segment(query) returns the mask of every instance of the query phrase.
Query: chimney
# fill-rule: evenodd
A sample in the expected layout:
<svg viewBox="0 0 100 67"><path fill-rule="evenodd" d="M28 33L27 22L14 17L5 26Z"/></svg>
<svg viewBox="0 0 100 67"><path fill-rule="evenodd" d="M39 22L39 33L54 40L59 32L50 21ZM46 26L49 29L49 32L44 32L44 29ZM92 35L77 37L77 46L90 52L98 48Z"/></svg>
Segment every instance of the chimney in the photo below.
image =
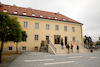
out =
<svg viewBox="0 0 100 67"><path fill-rule="evenodd" d="M0 1L0 6L3 6L1 2Z"/></svg>

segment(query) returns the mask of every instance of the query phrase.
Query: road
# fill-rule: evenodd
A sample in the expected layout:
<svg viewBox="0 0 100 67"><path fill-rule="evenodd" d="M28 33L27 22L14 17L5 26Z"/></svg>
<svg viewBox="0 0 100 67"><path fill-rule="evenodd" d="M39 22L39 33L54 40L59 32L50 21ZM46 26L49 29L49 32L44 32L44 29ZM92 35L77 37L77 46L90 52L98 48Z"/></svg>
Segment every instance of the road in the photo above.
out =
<svg viewBox="0 0 100 67"><path fill-rule="evenodd" d="M9 65L8 67L100 67L100 52L86 53L77 53L69 54L55 55L49 53L37 52L26 52L24 53L15 60L10 64Z"/></svg>

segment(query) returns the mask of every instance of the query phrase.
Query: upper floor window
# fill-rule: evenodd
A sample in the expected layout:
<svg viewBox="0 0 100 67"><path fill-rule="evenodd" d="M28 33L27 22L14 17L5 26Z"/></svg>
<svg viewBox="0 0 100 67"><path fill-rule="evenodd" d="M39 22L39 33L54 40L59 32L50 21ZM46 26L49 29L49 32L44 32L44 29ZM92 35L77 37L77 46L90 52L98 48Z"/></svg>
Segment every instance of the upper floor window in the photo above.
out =
<svg viewBox="0 0 100 67"><path fill-rule="evenodd" d="M38 41L39 37L39 35L35 35L35 40Z"/></svg>
<svg viewBox="0 0 100 67"><path fill-rule="evenodd" d="M54 17L54 19L57 19L57 17Z"/></svg>
<svg viewBox="0 0 100 67"><path fill-rule="evenodd" d="M72 27L72 32L75 32L75 27Z"/></svg>
<svg viewBox="0 0 100 67"><path fill-rule="evenodd" d="M46 24L46 30L49 30L49 24Z"/></svg>
<svg viewBox="0 0 100 67"><path fill-rule="evenodd" d="M40 15L40 17L43 17L43 15Z"/></svg>
<svg viewBox="0 0 100 67"><path fill-rule="evenodd" d="M18 12L16 11L14 11L14 14L18 14Z"/></svg>
<svg viewBox="0 0 100 67"><path fill-rule="evenodd" d="M35 29L39 29L39 23L35 23Z"/></svg>
<svg viewBox="0 0 100 67"><path fill-rule="evenodd" d="M3 12L8 12L8 10L3 10Z"/></svg>
<svg viewBox="0 0 100 67"><path fill-rule="evenodd" d="M49 18L50 20L50 16L46 16Z"/></svg>
<svg viewBox="0 0 100 67"><path fill-rule="evenodd" d="M67 26L64 26L64 31L67 31Z"/></svg>
<svg viewBox="0 0 100 67"><path fill-rule="evenodd" d="M27 13L25 12L23 12L23 15L27 15Z"/></svg>
<svg viewBox="0 0 100 67"><path fill-rule="evenodd" d="M75 37L72 37L73 42L75 42Z"/></svg>
<svg viewBox="0 0 100 67"><path fill-rule="evenodd" d="M28 26L28 22L24 22L23 25L24 28L27 28Z"/></svg>
<svg viewBox="0 0 100 67"><path fill-rule="evenodd" d="M59 25L56 25L55 28L57 30L59 30Z"/></svg>
<svg viewBox="0 0 100 67"><path fill-rule="evenodd" d="M34 16L36 15L32 13L32 16Z"/></svg>

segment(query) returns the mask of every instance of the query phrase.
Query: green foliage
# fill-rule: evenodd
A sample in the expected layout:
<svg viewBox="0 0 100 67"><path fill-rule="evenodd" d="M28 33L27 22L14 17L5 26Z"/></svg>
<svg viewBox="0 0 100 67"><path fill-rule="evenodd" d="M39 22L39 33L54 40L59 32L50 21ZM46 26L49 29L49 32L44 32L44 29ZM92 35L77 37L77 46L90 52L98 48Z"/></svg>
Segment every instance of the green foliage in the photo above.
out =
<svg viewBox="0 0 100 67"><path fill-rule="evenodd" d="M27 35L25 31L22 31L21 41L26 41Z"/></svg>
<svg viewBox="0 0 100 67"><path fill-rule="evenodd" d="M21 27L18 21L17 22L17 18L13 18L9 17L7 13L5 13L1 12L0 15L0 40L2 40L6 42L8 41L12 41L16 42L17 41L21 41Z"/></svg>

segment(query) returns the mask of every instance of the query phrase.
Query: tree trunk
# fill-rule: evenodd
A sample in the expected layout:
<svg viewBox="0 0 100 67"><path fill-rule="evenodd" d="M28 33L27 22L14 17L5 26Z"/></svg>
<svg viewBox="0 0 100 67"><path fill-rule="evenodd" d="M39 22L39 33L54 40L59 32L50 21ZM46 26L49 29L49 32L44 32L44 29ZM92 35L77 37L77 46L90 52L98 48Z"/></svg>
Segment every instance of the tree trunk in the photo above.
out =
<svg viewBox="0 0 100 67"><path fill-rule="evenodd" d="M18 55L18 42L16 42L16 52Z"/></svg>
<svg viewBox="0 0 100 67"><path fill-rule="evenodd" d="M0 63L2 63L2 57L3 45L4 41L2 40L1 44L0 53Z"/></svg>

